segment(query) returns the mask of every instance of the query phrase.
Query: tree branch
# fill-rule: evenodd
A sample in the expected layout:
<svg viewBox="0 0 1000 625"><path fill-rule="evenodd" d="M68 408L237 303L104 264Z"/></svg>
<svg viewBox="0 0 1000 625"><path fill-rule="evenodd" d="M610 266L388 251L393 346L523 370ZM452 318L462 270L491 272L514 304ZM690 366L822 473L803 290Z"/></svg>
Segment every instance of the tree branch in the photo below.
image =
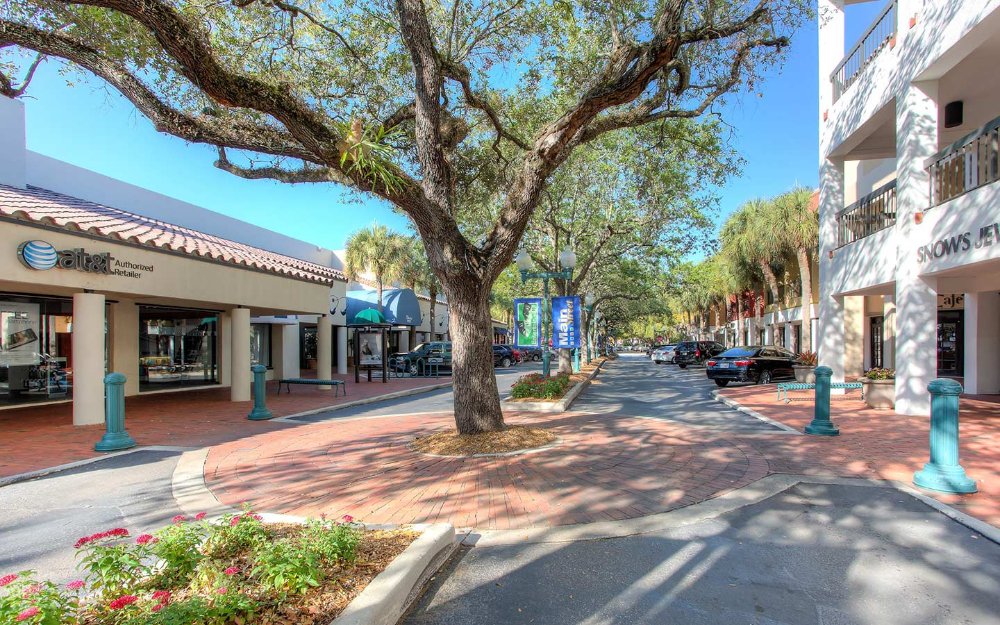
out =
<svg viewBox="0 0 1000 625"><path fill-rule="evenodd" d="M271 179L286 183L307 183L336 182L349 185L350 181L340 171L327 167L313 167L305 166L295 170L283 168L278 166L258 167L244 167L233 164L228 159L225 147L217 146L218 152L218 158L213 165L223 171L242 178L254 180L259 179Z"/></svg>
<svg viewBox="0 0 1000 625"><path fill-rule="evenodd" d="M0 71L0 94L10 98L17 98L24 94L32 79L37 68L46 57L42 54L38 54L27 70L26 74L19 87L14 87L11 80Z"/></svg>
<svg viewBox="0 0 1000 625"><path fill-rule="evenodd" d="M273 155L294 157L302 160L316 162L316 157L295 141L293 137L272 127L234 120L223 121L208 115L195 117L182 113L165 103L140 80L124 68L102 56L99 52L60 33L47 32L28 26L0 20L0 43L9 43L47 55L73 62L105 80L136 106L140 112L152 121L156 129L195 143L223 144L233 148Z"/></svg>
<svg viewBox="0 0 1000 625"><path fill-rule="evenodd" d="M488 102L473 91L470 80L470 75L467 68L452 60L442 60L441 64L443 75L455 81L461 86L465 100L471 106L486 114L494 128L497 136L508 140L524 150L528 150L532 148L525 140L506 129L501 121L498 113Z"/></svg>

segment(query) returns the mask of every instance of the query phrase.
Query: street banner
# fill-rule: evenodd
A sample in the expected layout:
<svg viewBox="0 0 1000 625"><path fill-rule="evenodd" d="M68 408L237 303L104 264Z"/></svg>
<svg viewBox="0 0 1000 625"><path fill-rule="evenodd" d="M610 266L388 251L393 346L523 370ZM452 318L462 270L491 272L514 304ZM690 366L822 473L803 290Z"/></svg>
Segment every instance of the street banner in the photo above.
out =
<svg viewBox="0 0 1000 625"><path fill-rule="evenodd" d="M578 296L552 298L552 320L554 332L553 347L557 349L570 349L580 347L581 343L580 329L581 313L580 299Z"/></svg>
<svg viewBox="0 0 1000 625"><path fill-rule="evenodd" d="M520 298L514 300L515 316L515 345L519 347L540 347L542 330L542 300L538 298Z"/></svg>

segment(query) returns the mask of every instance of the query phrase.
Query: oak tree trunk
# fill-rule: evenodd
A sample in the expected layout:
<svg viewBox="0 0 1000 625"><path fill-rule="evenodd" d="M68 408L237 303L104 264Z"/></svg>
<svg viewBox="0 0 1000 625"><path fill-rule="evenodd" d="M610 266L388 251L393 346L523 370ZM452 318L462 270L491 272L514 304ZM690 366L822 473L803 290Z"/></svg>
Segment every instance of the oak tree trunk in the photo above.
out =
<svg viewBox="0 0 1000 625"><path fill-rule="evenodd" d="M467 280L452 280L444 286L450 305L449 327L452 341L454 408L457 429L460 434L471 434L490 431L499 431L505 427L494 373L492 343L492 325L489 307L489 288L484 289L481 284L470 276Z"/></svg>

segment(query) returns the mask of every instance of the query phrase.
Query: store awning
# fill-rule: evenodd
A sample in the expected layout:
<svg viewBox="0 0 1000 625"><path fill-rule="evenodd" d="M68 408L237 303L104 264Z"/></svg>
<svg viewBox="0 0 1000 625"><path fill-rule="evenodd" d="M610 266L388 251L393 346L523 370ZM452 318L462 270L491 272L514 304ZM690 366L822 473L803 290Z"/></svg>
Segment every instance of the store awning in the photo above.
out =
<svg viewBox="0 0 1000 625"><path fill-rule="evenodd" d="M411 289L384 289L383 294L383 307L382 311L386 323L393 325L418 326L421 322L421 317L418 299ZM349 324L367 323L364 319L354 319L362 310L378 307L378 295L376 289L359 289L347 291L347 310L346 317Z"/></svg>
<svg viewBox="0 0 1000 625"><path fill-rule="evenodd" d="M500 328L494 327L494 333L498 334L503 336L508 335L508 330L505 328Z"/></svg>

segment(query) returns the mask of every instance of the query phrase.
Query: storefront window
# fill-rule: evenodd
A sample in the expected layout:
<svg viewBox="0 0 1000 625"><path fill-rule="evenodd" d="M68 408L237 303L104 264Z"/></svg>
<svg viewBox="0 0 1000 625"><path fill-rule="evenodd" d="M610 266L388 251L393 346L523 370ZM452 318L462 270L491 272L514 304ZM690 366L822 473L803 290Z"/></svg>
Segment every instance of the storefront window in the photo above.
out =
<svg viewBox="0 0 1000 625"><path fill-rule="evenodd" d="M179 387L218 384L217 352L218 313L214 311L203 311L140 306L139 348L140 358L140 391L145 391Z"/></svg>
<svg viewBox="0 0 1000 625"><path fill-rule="evenodd" d="M271 324L251 324L251 360L252 364L260 364L269 368L272 366L271 361Z"/></svg>
<svg viewBox="0 0 1000 625"><path fill-rule="evenodd" d="M11 295L0 295L0 404L16 404L28 402L67 399L72 395L72 301L68 299L48 299Z"/></svg>

